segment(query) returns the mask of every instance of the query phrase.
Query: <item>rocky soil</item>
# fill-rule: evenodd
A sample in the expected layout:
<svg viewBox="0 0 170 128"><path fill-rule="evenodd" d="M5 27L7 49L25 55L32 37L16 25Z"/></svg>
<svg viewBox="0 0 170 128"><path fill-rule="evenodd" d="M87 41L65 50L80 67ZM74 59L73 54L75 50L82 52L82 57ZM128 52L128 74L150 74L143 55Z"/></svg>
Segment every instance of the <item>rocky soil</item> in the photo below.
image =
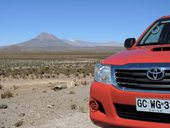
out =
<svg viewBox="0 0 170 128"><path fill-rule="evenodd" d="M53 79L23 80L13 80L0 82L1 87L0 90L0 128L14 128L18 127L25 128L97 128L97 126L93 125L89 118L89 111L88 107L89 95L90 85L93 78L85 78L84 80L80 80L75 82L70 79L66 80L67 79Z"/></svg>

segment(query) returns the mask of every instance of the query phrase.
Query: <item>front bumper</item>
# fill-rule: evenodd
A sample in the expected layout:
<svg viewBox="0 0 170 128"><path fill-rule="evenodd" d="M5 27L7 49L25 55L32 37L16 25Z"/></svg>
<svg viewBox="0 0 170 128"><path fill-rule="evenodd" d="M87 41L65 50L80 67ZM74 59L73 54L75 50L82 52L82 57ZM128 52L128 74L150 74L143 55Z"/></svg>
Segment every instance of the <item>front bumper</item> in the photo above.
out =
<svg viewBox="0 0 170 128"><path fill-rule="evenodd" d="M129 128L153 128L151 127L158 128L168 128L170 127L170 123L163 123L155 122L143 121L131 119L127 119L119 117L116 111L114 104L134 105L135 106L137 97L146 98L168 99L170 99L170 94L148 93L150 92L144 93L146 92L137 92L123 91L116 88L111 85L103 84L104 83L93 82L91 87L90 94L90 98L95 100L101 103L104 109L104 112L98 111L91 111L90 109L90 117L93 122L97 125L101 126L102 127L113 127L113 126Z"/></svg>

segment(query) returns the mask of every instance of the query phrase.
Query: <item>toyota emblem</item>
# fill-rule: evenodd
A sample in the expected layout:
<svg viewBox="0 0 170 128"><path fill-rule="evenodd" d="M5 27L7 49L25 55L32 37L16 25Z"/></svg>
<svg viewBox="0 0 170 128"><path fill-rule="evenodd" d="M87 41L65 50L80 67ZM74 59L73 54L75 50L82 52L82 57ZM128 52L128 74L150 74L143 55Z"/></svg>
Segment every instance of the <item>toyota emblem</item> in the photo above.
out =
<svg viewBox="0 0 170 128"><path fill-rule="evenodd" d="M147 77L151 80L156 80L154 81L161 80L164 78L165 74L165 73L164 69L160 68L156 68L152 69L149 69L147 72Z"/></svg>

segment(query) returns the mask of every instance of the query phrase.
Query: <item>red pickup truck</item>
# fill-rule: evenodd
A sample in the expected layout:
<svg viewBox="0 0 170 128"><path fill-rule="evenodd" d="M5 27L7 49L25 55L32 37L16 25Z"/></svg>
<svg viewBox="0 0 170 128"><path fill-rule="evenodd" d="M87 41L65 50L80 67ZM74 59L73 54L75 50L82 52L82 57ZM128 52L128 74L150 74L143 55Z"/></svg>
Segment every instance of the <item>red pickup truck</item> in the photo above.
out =
<svg viewBox="0 0 170 128"><path fill-rule="evenodd" d="M157 20L144 31L137 41L133 38L126 39L124 45L126 50L111 56L102 61L100 64L96 64L95 69L95 79L91 86L90 95L89 108L90 106L90 117L94 124L102 127L127 128L170 128L170 16L164 16Z"/></svg>

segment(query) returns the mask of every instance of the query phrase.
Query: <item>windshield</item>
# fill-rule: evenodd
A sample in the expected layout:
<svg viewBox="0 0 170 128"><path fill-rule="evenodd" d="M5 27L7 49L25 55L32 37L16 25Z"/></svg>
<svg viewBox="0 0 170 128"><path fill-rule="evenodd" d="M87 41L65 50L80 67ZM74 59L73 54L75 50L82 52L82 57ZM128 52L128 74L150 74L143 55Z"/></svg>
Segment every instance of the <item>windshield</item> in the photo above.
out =
<svg viewBox="0 0 170 128"><path fill-rule="evenodd" d="M148 31L143 37L139 43L138 42L138 46L147 45L168 44L170 44L170 19L166 20L162 20L155 23Z"/></svg>

